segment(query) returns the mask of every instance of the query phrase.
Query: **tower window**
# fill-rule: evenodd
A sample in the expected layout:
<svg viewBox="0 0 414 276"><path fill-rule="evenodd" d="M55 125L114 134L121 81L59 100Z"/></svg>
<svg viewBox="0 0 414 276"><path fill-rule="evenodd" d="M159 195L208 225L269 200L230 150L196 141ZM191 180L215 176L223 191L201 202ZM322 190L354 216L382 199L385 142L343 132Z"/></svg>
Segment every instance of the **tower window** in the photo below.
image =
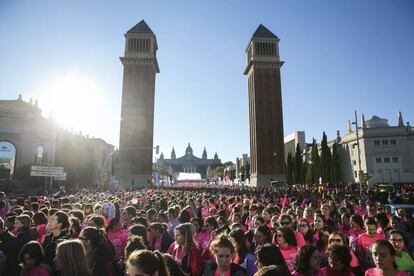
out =
<svg viewBox="0 0 414 276"><path fill-rule="evenodd" d="M396 145L396 140L395 139L391 139L390 142L391 145Z"/></svg>
<svg viewBox="0 0 414 276"><path fill-rule="evenodd" d="M375 147L376 146L380 145L380 141L379 140L375 140L374 143Z"/></svg>
<svg viewBox="0 0 414 276"><path fill-rule="evenodd" d="M273 42L256 42L255 45L255 53L256 55L265 56L275 56L276 54L276 44Z"/></svg>
<svg viewBox="0 0 414 276"><path fill-rule="evenodd" d="M388 140L382 140L382 144L384 145L388 145Z"/></svg>
<svg viewBox="0 0 414 276"><path fill-rule="evenodd" d="M150 52L150 46L151 42L150 38L129 38L127 43L127 47L128 51L143 52Z"/></svg>
<svg viewBox="0 0 414 276"><path fill-rule="evenodd" d="M376 158L376 163L382 163L382 159L380 158Z"/></svg>
<svg viewBox="0 0 414 276"><path fill-rule="evenodd" d="M393 157L392 159L393 163L398 163L398 157Z"/></svg>
<svg viewBox="0 0 414 276"><path fill-rule="evenodd" d="M384 163L390 163L390 158L389 157L385 157L384 159Z"/></svg>

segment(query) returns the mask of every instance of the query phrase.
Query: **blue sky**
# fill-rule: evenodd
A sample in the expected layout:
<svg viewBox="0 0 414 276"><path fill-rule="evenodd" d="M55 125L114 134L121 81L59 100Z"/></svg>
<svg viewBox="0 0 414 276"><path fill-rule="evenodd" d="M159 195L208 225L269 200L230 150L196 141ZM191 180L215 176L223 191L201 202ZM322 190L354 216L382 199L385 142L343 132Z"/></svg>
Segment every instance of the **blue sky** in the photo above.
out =
<svg viewBox="0 0 414 276"><path fill-rule="evenodd" d="M158 57L161 73L157 75L156 89L154 142L168 158L174 145L178 156L182 156L189 141L195 154L200 156L205 145L210 158L216 151L223 161L233 160L238 156L249 151L247 80L243 74L246 64L245 49L249 39L259 24L263 24L280 38L280 58L286 62L281 69L285 136L297 130L305 130L307 142L314 137L320 141L323 131L327 131L328 139L334 139L337 130L346 133L348 119L353 119L354 109L368 118L373 115L388 118L391 125L397 124L397 112L402 111L405 121L414 122L414 1L360 1L356 0L342 1L149 1L24 1L0 0L0 99L15 99L22 93L24 100L37 99L46 116L53 107L56 119L64 126L91 136L100 137L118 147L119 124L123 69L118 57L123 56L125 40L123 34L143 18L157 36L159 48Z"/></svg>

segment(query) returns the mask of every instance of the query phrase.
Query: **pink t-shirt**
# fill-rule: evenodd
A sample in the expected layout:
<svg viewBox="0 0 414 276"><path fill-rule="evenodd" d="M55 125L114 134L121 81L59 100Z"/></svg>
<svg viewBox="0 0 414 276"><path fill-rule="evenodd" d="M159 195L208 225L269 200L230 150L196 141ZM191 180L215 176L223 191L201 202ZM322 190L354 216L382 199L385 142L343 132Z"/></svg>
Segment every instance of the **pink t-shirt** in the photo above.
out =
<svg viewBox="0 0 414 276"><path fill-rule="evenodd" d="M302 233L297 231L294 231L295 237L297 241L297 248L299 248L306 244L304 237Z"/></svg>
<svg viewBox="0 0 414 276"><path fill-rule="evenodd" d="M214 276L220 276L220 270L217 268L215 271ZM229 268L229 270L225 272L224 276L230 276L231 275L231 271Z"/></svg>
<svg viewBox="0 0 414 276"><path fill-rule="evenodd" d="M204 221L206 217L207 218L209 215L209 208L203 207L201 211L202 218Z"/></svg>
<svg viewBox="0 0 414 276"><path fill-rule="evenodd" d="M50 273L45 269L41 267L36 267L38 268L34 268L30 270L27 274L27 276L50 276Z"/></svg>
<svg viewBox="0 0 414 276"><path fill-rule="evenodd" d="M286 246L279 246L279 248L285 261L287 266L288 266L290 272L294 271L294 260L297 254L297 248L292 246L284 247Z"/></svg>
<svg viewBox="0 0 414 276"><path fill-rule="evenodd" d="M123 232L125 231L119 231L117 232L109 232L108 231L107 236L113 246L115 253L115 257L117 260L121 258L123 255L126 244L125 234L124 236Z"/></svg>
<svg viewBox="0 0 414 276"><path fill-rule="evenodd" d="M38 239L37 238L37 242L41 243L42 245L44 241L46 236L47 236L46 224L40 224L42 225L38 225L36 228L40 235Z"/></svg>
<svg viewBox="0 0 414 276"><path fill-rule="evenodd" d="M352 250L350 250L351 257L352 257L350 265L353 268L358 267L360 266L359 262L357 258Z"/></svg>
<svg viewBox="0 0 414 276"><path fill-rule="evenodd" d="M172 255L174 259L175 259L180 266L183 258L186 252L185 251L182 247L177 245L176 242L173 242L170 246L168 250L167 251L168 254Z"/></svg>
<svg viewBox="0 0 414 276"><path fill-rule="evenodd" d="M371 268L365 271L365 276L383 276L383 272L380 269L376 268ZM395 275L396 276L408 276L411 275L407 272L398 271Z"/></svg>
<svg viewBox="0 0 414 276"><path fill-rule="evenodd" d="M366 233L362 234L357 238L356 238L351 246L362 265L363 265L363 261L370 261L372 260L371 253L371 246L375 241L384 239L384 236L380 234L376 234L372 237L370 237L369 237Z"/></svg>

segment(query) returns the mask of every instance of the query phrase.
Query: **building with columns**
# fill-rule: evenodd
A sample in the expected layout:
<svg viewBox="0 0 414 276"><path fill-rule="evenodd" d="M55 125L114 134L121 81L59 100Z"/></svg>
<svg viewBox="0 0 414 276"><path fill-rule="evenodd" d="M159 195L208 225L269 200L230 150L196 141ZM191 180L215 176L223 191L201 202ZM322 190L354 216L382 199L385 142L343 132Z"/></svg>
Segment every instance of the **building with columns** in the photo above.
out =
<svg viewBox="0 0 414 276"><path fill-rule="evenodd" d="M367 184L414 183L414 133L409 122L404 123L402 113L398 112L398 123L395 125L390 125L387 119L374 115L366 120L364 115L361 116L357 131L351 122L352 121L348 121L348 129L345 135L341 135L338 129L336 138L328 141L328 146L332 149L334 143L338 144L337 149L340 161L341 179L344 182L359 182L361 179L361 172L367 176ZM303 152L303 156L305 160L310 160L311 145L304 142L305 132L298 131L285 137L285 147L286 153L291 153L294 157L296 144L299 143ZM321 145L317 144L320 151ZM358 141L359 143L359 152L358 149Z"/></svg>
<svg viewBox="0 0 414 276"><path fill-rule="evenodd" d="M171 155L171 159L166 159L163 153L160 154L160 158L158 160L157 158L156 167L163 167L172 175L177 176L179 172L190 173L200 173L202 178L207 178L208 172L218 166L222 165L217 153L215 153L213 159L208 159L207 151L205 147L204 148L201 159L193 154L193 150L189 142L188 145L183 156L177 158L174 147L172 148Z"/></svg>
<svg viewBox="0 0 414 276"><path fill-rule="evenodd" d="M279 56L279 38L262 25L260 25L251 38L246 49L247 59L247 66L244 72L248 79L249 113L250 141L250 167L251 173L250 182L252 186L263 186L270 185L271 181L286 182L284 171L284 144L281 81L280 69L283 64Z"/></svg>
<svg viewBox="0 0 414 276"><path fill-rule="evenodd" d="M359 130L353 130L350 121L349 124L347 134L339 137L334 141L330 141L328 145L332 146L335 141L341 146L339 148L341 167L342 181L359 181L360 177L359 170L368 175L368 184L389 183L414 183L414 133L409 123L404 123L402 113L398 112L398 125L389 125L388 120L375 115L366 120L362 114ZM358 155L357 131L358 131L359 149Z"/></svg>

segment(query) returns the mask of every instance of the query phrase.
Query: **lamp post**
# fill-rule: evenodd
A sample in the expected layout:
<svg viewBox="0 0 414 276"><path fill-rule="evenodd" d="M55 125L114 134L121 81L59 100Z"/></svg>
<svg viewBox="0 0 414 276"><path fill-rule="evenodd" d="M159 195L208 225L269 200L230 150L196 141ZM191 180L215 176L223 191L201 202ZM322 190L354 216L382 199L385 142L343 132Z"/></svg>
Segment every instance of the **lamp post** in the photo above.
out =
<svg viewBox="0 0 414 276"><path fill-rule="evenodd" d="M360 180L360 176L362 171L361 168L361 162L360 151L359 134L358 123L357 116L357 112L356 110L354 111L355 117L355 121L351 123L354 124L356 128L356 136L357 148L358 166L358 179L360 183L360 192L362 192L362 183Z"/></svg>

